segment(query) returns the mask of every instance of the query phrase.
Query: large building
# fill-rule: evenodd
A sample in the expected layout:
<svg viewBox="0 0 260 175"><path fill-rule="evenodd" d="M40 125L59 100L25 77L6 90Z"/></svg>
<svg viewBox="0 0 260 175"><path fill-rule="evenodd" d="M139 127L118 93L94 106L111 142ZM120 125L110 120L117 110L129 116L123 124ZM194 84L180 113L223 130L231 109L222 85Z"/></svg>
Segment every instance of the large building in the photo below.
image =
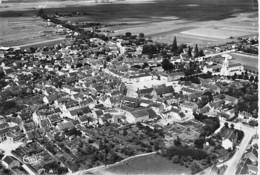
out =
<svg viewBox="0 0 260 175"><path fill-rule="evenodd" d="M222 67L220 71L220 74L226 76L234 75L235 73L237 74L241 74L244 70L244 66L240 63L229 63L228 57L226 57L223 63Z"/></svg>

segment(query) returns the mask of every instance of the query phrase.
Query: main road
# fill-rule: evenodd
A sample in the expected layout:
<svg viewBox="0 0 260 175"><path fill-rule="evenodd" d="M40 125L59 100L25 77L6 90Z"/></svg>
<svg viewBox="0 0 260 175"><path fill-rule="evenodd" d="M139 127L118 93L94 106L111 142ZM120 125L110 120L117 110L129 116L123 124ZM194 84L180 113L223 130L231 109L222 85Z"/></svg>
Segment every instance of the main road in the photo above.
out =
<svg viewBox="0 0 260 175"><path fill-rule="evenodd" d="M216 166L219 167L225 165L227 165L228 166L224 173L224 175L230 175L235 174L237 167L249 143L252 138L253 135L257 134L257 128L252 128L254 127L247 126L241 123L235 123L227 122L230 124L234 124L236 130L237 129L241 130L244 132L244 136L239 146L239 149L237 149L235 154L234 154L232 158L225 162L218 165ZM224 126L225 121L221 121L221 126Z"/></svg>
<svg viewBox="0 0 260 175"><path fill-rule="evenodd" d="M241 123L236 123L224 121L220 121L220 126L219 130L215 131L217 132L223 127L225 122L227 122L229 125L234 124L234 128L240 130L241 130L244 132L244 136L238 148L232 158L231 157L228 161L218 164L217 167L221 167L224 165L228 166L223 175L234 175L237 169L237 165L238 165L249 143L252 138L256 133L257 135L257 128L255 128L245 125ZM196 175L200 175L203 172L210 172L211 167L210 167L206 169L196 174Z"/></svg>

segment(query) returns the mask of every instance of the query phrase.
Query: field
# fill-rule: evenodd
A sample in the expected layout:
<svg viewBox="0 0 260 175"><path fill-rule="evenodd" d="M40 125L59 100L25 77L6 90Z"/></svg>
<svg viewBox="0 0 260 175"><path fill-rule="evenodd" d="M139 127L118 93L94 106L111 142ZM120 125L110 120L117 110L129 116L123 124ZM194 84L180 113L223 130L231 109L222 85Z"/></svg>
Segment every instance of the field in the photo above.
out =
<svg viewBox="0 0 260 175"><path fill-rule="evenodd" d="M115 31L113 35L124 34L129 31L135 34L144 33L148 36L152 37L155 41L171 43L174 36L177 36L178 44L182 43L186 43L192 46L196 44L200 47L205 47L224 43L231 41L230 36L258 35L258 21L257 0L210 0L185 0L181 1L173 0L143 0L139 1L135 0L116 1L114 0L106 1L110 3L97 3L90 1L76 1L50 2L45 6L48 13L57 13L61 14L65 13L78 12L86 13L86 16L74 17L67 18L68 20L82 22L100 22L106 24L112 24L127 23L127 25L121 25L103 28L105 30L109 29ZM35 15L38 9L44 7L46 3L42 1L31 3L19 3L18 7L15 3L5 3L10 7L0 9L0 16L31 16Z"/></svg>
<svg viewBox="0 0 260 175"><path fill-rule="evenodd" d="M1 24L0 33L0 46L19 46L23 47L30 46L34 46L37 44L40 46L41 43L45 44L45 45L54 43L52 42L55 41L59 41L64 40L59 36L47 35L43 32L52 33L56 34L55 33L55 29L51 27L48 27L46 23L42 19L35 17L7 17L1 18L0 16L0 26Z"/></svg>
<svg viewBox="0 0 260 175"><path fill-rule="evenodd" d="M251 70L258 71L258 56L244 55L246 54L231 53L233 54L231 54L233 59L230 61L240 63L244 65L245 65L245 69L249 69Z"/></svg>
<svg viewBox="0 0 260 175"><path fill-rule="evenodd" d="M182 174L184 175L191 174L190 170L179 164L175 164L166 158L158 155L149 155L147 156L146 156L134 158L122 163L115 166L110 167L107 169L103 171L96 172L93 174L100 175L122 175L129 174L127 175L134 174L165 174L178 175Z"/></svg>

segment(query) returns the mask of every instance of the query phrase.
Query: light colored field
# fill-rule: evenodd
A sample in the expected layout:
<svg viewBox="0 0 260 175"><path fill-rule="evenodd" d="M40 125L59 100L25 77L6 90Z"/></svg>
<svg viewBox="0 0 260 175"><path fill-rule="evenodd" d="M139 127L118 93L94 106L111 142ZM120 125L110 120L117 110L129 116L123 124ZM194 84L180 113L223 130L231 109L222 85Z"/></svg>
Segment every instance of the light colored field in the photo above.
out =
<svg viewBox="0 0 260 175"><path fill-rule="evenodd" d="M191 174L190 170L181 165L172 163L171 161L164 157L157 155L147 155L149 156L138 157L130 160L123 163L98 172L93 173L99 175L124 175L129 174L127 175L136 174L154 174L167 175L165 174L178 175L182 174L184 175Z"/></svg>
<svg viewBox="0 0 260 175"><path fill-rule="evenodd" d="M248 32L245 31L231 30L220 28L210 28L202 27L204 28L199 28L186 31L180 33L195 36L207 37L208 38L226 39L232 37L230 36L235 37L242 36L250 34L254 34L254 32L252 32L252 33L248 31Z"/></svg>
<svg viewBox="0 0 260 175"><path fill-rule="evenodd" d="M16 18L12 17L8 17L4 18L0 18L0 46L11 46L28 45L26 44L32 45L33 43L46 42L48 45L48 41L60 38L60 36L42 36L42 32L44 31L48 31L52 32L56 30L55 29L51 27L47 27L47 24L42 19L35 17L20 17Z"/></svg>
<svg viewBox="0 0 260 175"><path fill-rule="evenodd" d="M244 64L246 69L250 69L256 71L258 71L258 56L254 56L242 54L234 53L229 54L232 55L232 60L230 61L234 62L239 63Z"/></svg>

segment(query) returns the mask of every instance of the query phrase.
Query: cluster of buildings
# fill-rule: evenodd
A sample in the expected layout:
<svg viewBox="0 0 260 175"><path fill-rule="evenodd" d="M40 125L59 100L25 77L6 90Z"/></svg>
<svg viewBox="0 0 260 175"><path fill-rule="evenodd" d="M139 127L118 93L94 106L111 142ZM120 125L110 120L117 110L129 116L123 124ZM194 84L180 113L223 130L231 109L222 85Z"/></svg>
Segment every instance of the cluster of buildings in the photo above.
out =
<svg viewBox="0 0 260 175"><path fill-rule="evenodd" d="M237 166L236 175L245 174L250 174L254 175L258 174L258 135L255 135L252 139L243 155L241 161L240 159L240 163Z"/></svg>
<svg viewBox="0 0 260 175"><path fill-rule="evenodd" d="M43 146L37 140L47 137L52 141L59 134L75 128L87 136L83 131L88 127L95 127L109 123L117 123L121 124L128 123L165 121L165 124L188 121L194 118L193 113L204 114L211 117L230 118L234 117L234 109L224 109L224 104L235 105L239 102L237 98L221 94L221 89L215 82L223 80L214 78L204 79L200 78L201 85L179 80L185 76L184 70L177 70L167 74L160 65L163 59L159 55L156 59L149 59L147 55L142 54L142 45L131 45L128 40L114 38L107 42L97 38L93 38L87 41L77 39L68 41L68 43L25 51L5 48L0 49L0 60L1 84L0 101L4 106L0 109L2 114L0 120L0 142L7 140L12 142L21 141L27 143L17 149L15 157L21 160L23 156L34 153L44 158L42 165L50 163L56 158ZM227 58L219 68L220 75L230 75L232 71L242 73L243 65L230 65ZM189 59L182 54L179 58L173 58L174 62L180 62L189 64ZM31 166L28 171L40 173L45 166ZM206 73L216 71L207 66L202 70ZM3 162L15 162L9 157L4 157ZM71 158L64 154L64 164ZM210 100L206 92L212 94L214 100ZM205 106L201 108L199 104L207 102ZM28 140L34 143L27 144ZM144 67L139 69L137 65Z"/></svg>

